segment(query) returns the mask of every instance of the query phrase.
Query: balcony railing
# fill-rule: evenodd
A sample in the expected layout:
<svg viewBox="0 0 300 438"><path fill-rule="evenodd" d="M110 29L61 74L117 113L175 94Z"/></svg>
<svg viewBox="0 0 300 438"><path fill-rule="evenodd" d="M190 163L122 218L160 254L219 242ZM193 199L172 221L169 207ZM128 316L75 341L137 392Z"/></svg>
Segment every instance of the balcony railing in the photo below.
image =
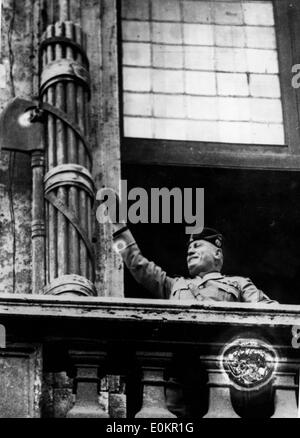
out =
<svg viewBox="0 0 300 438"><path fill-rule="evenodd" d="M282 305L256 305L224 303L215 305L190 302L173 303L163 300L100 298L74 298L3 294L0 298L0 322L6 329L6 348L0 349L0 362L3 366L2 381L0 385L0 416L40 416L40 406L43 396L43 373L48 372L58 373L64 371L73 379L74 401L66 415L70 417L107 417L108 413L99 403L100 381L106 376L121 376L126 385L127 416L142 418L173 418L186 407L178 398L191 378L194 401L198 407L199 417L211 418L266 417L298 417L298 411L300 358L297 327L300 323L300 306ZM135 403L139 389L141 388L139 403ZM26 409L15 409L25 403Z"/></svg>

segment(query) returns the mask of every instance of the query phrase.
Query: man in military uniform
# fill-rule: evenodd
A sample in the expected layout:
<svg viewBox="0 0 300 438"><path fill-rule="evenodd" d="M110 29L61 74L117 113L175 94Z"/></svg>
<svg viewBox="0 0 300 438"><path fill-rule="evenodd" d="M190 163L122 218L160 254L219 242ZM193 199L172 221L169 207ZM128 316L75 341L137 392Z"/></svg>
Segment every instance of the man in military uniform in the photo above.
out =
<svg viewBox="0 0 300 438"><path fill-rule="evenodd" d="M125 224L114 224L114 247L121 255L127 267L135 279L148 290L151 297L175 300L196 300L202 302L212 301L225 302L266 303L276 303L255 286L250 279L238 276L226 276L221 274L223 263L223 237L217 230L206 228L199 234L191 235L188 245L187 256L187 264L190 276L189 278L179 277L175 278L169 277L164 270L143 256L131 233ZM203 395L207 389L205 372L201 368L201 362L196 351L195 355L191 353L173 355L173 365L169 371L169 377L166 389L166 401L169 410L179 417L184 418L201 416L207 411L207 406L201 406L198 401L204 398L199 397L199 391Z"/></svg>
<svg viewBox="0 0 300 438"><path fill-rule="evenodd" d="M144 257L127 226L123 224L115 224L114 241L115 249L121 254L125 264L135 279L148 290L152 298L178 300L192 299L199 301L212 301L258 303L276 303L255 286L250 279L238 276L226 276L221 274L223 263L223 236L216 230L209 228L204 228L202 233L190 236L187 254L187 264L190 276L189 278L178 277L172 278L158 266Z"/></svg>

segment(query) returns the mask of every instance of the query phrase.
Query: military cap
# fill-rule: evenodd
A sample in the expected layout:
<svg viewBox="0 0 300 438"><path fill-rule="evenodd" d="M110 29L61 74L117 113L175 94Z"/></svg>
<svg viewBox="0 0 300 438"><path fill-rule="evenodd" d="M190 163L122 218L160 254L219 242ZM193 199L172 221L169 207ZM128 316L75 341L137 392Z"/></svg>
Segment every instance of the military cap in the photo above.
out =
<svg viewBox="0 0 300 438"><path fill-rule="evenodd" d="M209 242L213 244L219 248L222 248L224 239L222 234L216 230L211 228L208 228L204 227L201 233L193 234L190 237L188 244L196 240L204 240Z"/></svg>

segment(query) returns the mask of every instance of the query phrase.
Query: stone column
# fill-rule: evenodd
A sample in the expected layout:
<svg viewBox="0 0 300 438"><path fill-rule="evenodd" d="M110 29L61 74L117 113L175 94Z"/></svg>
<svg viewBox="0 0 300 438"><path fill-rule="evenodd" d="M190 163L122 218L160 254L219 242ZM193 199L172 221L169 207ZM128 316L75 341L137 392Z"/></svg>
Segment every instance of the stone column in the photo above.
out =
<svg viewBox="0 0 300 438"><path fill-rule="evenodd" d="M70 5L70 0L59 0L59 21L48 26L42 38L40 49L40 60L41 70L40 93L41 106L47 116L46 147L47 164L44 185L46 202L47 246L47 285L43 293L59 295L64 294L90 296L97 294L94 285L94 254L92 242L93 214L92 215L95 190L92 175L92 154L87 138L89 119L89 104L90 90L89 63L86 53L86 37L80 26L70 20L74 13L75 2Z"/></svg>
<svg viewBox="0 0 300 438"><path fill-rule="evenodd" d="M40 294L45 285L45 241L46 233L45 228L44 205L43 180L44 176L45 160L44 152L38 151L32 153L31 163L32 171L32 294Z"/></svg>

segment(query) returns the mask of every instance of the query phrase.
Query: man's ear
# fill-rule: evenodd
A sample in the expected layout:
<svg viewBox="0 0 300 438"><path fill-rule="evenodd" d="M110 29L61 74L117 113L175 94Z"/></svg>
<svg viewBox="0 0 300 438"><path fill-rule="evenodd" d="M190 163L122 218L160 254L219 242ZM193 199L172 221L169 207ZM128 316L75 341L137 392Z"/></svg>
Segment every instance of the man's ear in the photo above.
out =
<svg viewBox="0 0 300 438"><path fill-rule="evenodd" d="M221 260L222 258L222 254L223 256L222 250L219 248L217 248L215 252L215 259L217 260Z"/></svg>

